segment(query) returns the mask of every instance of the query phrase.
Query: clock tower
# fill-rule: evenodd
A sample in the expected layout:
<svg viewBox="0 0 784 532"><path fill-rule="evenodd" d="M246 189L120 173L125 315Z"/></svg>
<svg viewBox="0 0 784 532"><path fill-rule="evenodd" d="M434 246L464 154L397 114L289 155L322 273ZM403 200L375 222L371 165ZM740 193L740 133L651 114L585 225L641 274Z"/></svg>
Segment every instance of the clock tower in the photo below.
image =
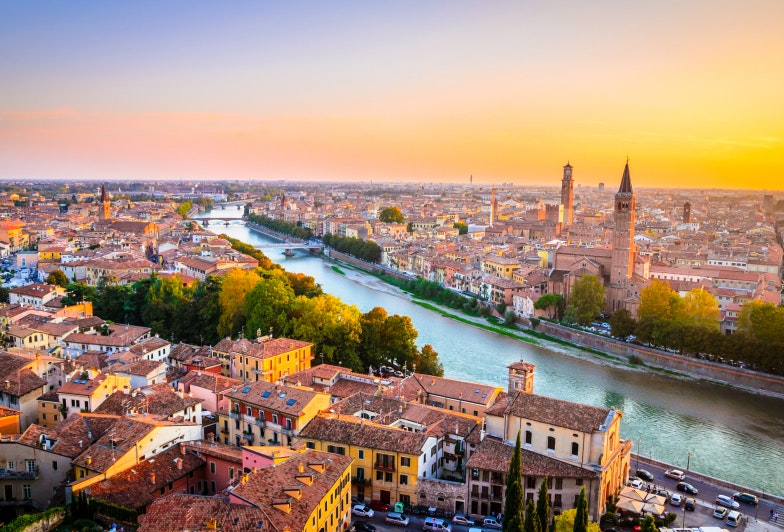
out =
<svg viewBox="0 0 784 532"><path fill-rule="evenodd" d="M568 163L563 168L563 173L561 195L561 203L563 206L563 220L565 225L571 225L573 221L573 193L572 166Z"/></svg>

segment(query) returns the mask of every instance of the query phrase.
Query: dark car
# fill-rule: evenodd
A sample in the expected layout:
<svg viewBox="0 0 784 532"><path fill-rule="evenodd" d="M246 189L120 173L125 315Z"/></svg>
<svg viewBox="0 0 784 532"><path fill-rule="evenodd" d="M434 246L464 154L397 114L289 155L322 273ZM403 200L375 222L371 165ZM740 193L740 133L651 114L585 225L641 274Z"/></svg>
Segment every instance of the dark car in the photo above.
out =
<svg viewBox="0 0 784 532"><path fill-rule="evenodd" d="M694 498L690 497L685 500L684 505L684 510L693 511L697 510L696 509L696 502Z"/></svg>
<svg viewBox="0 0 784 532"><path fill-rule="evenodd" d="M733 498L737 501L753 505L758 505L758 499L755 495L743 492L737 492L739 493L734 493Z"/></svg>
<svg viewBox="0 0 784 532"><path fill-rule="evenodd" d="M655 479L654 475L648 471L643 469L640 469L636 471L636 475L637 477L650 482L654 481Z"/></svg>
<svg viewBox="0 0 784 532"><path fill-rule="evenodd" d="M698 494L698 490L692 485L688 483L684 482L678 482L676 486L677 491L681 491L694 495Z"/></svg>
<svg viewBox="0 0 784 532"><path fill-rule="evenodd" d="M352 529L357 532L376 532L376 528L373 524L363 521L357 521L352 524Z"/></svg>

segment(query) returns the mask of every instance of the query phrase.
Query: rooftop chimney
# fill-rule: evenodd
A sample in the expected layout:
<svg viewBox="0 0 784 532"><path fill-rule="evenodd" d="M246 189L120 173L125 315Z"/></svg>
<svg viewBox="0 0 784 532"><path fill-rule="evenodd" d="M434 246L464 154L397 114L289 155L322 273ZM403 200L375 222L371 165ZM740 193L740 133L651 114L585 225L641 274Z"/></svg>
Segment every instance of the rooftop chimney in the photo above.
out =
<svg viewBox="0 0 784 532"><path fill-rule="evenodd" d="M150 475L150 480L151 484L155 484L155 472L151 472Z"/></svg>

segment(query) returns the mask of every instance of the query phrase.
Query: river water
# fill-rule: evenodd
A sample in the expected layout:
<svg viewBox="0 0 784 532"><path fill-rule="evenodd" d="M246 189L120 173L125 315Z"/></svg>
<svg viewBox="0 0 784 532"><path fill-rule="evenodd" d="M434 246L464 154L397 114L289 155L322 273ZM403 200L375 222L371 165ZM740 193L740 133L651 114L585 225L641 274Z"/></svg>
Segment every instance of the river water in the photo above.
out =
<svg viewBox="0 0 784 532"><path fill-rule="evenodd" d="M506 387L507 364L520 359L536 364L534 391L539 394L607 408L614 406L623 411L622 436L635 441L635 450L646 456L692 470L766 492L784 496L784 400L754 394L716 384L625 370L592 362L496 334L446 318L412 303L405 294L373 277L345 268L346 275L337 274L327 262L298 250L294 257L284 257L281 249L269 249L264 252L287 270L313 276L323 289L365 312L376 306L384 307L388 313L410 316L419 334L417 345L431 344L439 354L447 377ZM217 233L225 233L257 247L273 242L242 225L212 225L207 228ZM242 216L234 207L212 211L209 216L223 217Z"/></svg>

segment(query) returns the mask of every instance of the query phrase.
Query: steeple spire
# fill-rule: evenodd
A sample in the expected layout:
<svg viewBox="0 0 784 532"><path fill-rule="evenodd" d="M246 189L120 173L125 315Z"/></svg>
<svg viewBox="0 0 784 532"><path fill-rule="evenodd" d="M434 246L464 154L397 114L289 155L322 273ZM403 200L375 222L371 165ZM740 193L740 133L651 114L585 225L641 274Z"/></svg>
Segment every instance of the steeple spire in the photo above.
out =
<svg viewBox="0 0 784 532"><path fill-rule="evenodd" d="M627 161L625 166L621 183L618 192L620 194L633 194L633 191L630 177L629 166L629 162L627 157Z"/></svg>
<svg viewBox="0 0 784 532"><path fill-rule="evenodd" d="M107 200L107 196L106 191L105 184L102 184L101 189L101 200L102 202L106 202Z"/></svg>

